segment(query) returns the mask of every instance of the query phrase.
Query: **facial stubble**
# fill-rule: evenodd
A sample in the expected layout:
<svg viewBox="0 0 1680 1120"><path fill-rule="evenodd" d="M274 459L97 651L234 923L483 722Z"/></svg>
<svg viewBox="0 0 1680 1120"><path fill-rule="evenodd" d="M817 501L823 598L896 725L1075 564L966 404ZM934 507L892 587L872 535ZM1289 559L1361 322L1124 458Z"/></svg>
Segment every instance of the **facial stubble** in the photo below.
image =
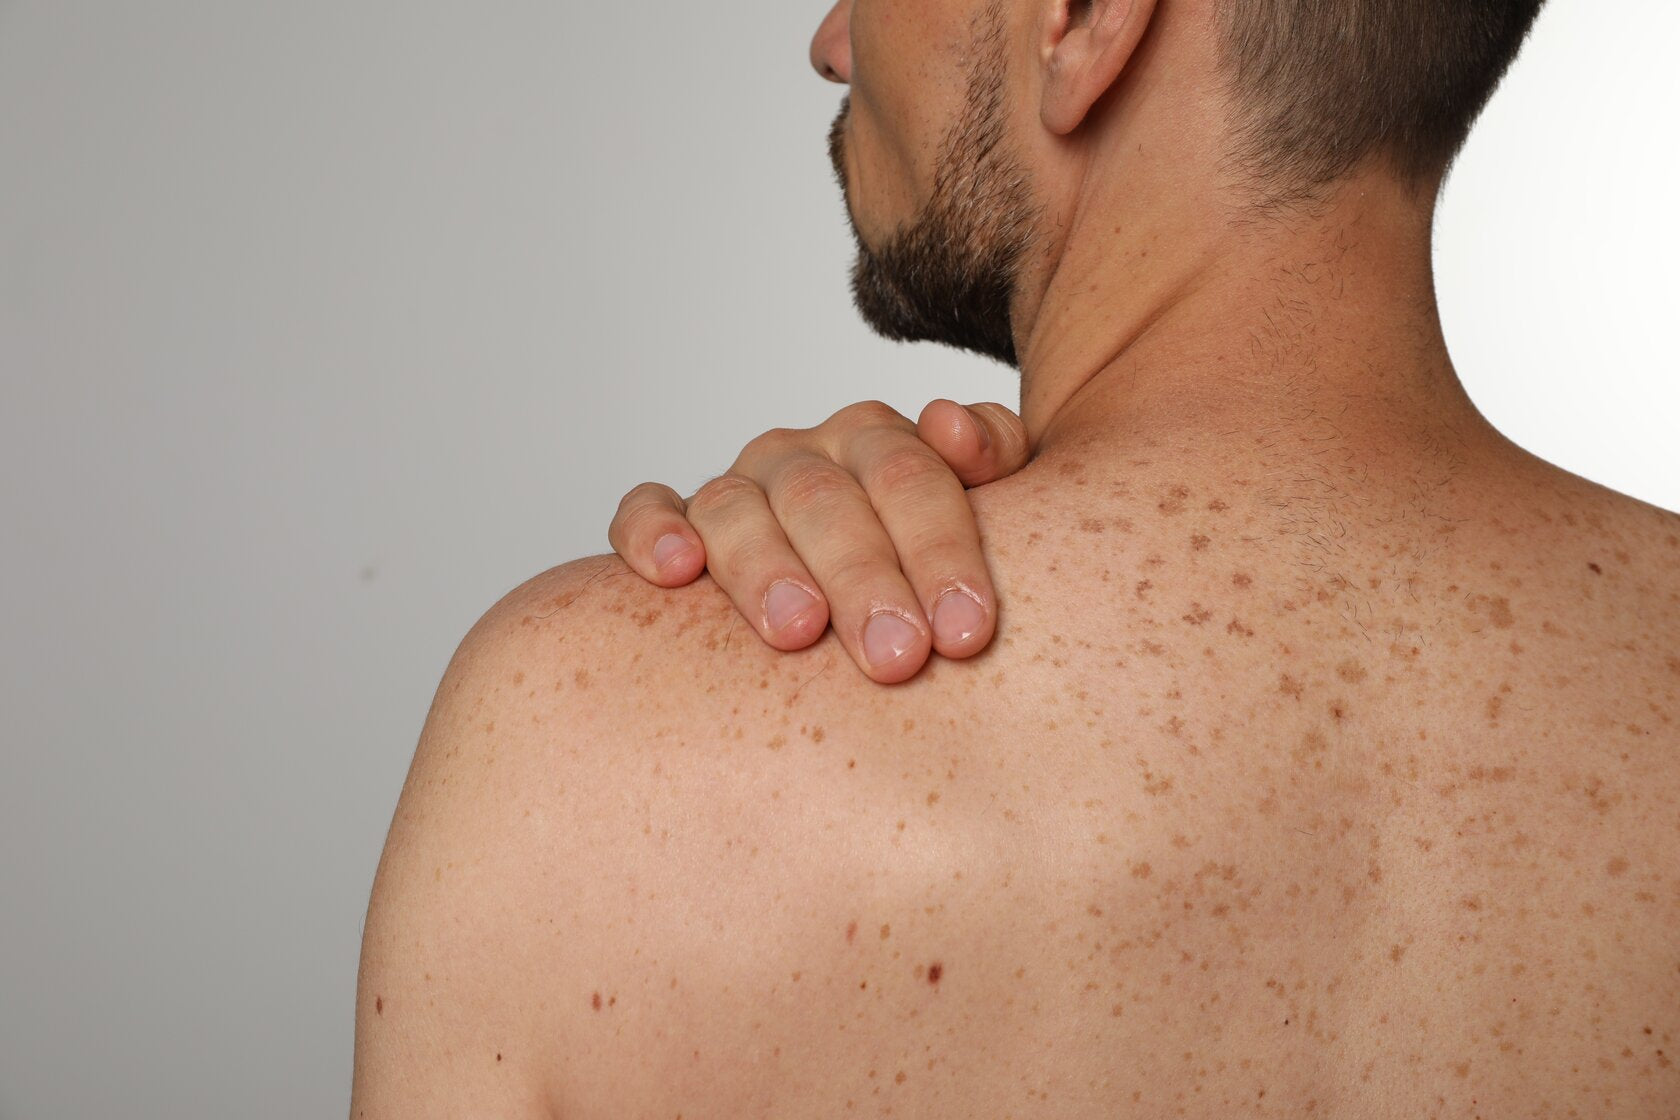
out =
<svg viewBox="0 0 1680 1120"><path fill-rule="evenodd" d="M967 90L963 114L941 143L933 193L916 218L874 249L865 242L854 219L850 223L858 251L851 278L854 301L865 322L882 337L902 341L930 341L974 352L1018 368L1010 310L1024 260L1032 247L1041 210L1034 202L1029 178L1005 141L1006 45L1001 6L994 4L984 13L967 68ZM829 132L829 152L851 216L844 161L844 128L850 98Z"/></svg>

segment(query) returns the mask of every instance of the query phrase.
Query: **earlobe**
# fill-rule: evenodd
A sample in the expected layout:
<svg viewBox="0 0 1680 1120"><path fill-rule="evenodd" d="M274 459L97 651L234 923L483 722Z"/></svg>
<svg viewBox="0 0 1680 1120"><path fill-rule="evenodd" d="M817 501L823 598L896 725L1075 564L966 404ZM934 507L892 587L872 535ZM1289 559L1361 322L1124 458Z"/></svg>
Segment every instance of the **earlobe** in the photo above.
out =
<svg viewBox="0 0 1680 1120"><path fill-rule="evenodd" d="M1091 108L1118 79L1132 57L1154 15L1157 0L1052 0L1053 8L1046 28L1041 119L1045 128L1057 135L1069 135L1085 120ZM1088 8L1086 18L1076 21L1075 13Z"/></svg>

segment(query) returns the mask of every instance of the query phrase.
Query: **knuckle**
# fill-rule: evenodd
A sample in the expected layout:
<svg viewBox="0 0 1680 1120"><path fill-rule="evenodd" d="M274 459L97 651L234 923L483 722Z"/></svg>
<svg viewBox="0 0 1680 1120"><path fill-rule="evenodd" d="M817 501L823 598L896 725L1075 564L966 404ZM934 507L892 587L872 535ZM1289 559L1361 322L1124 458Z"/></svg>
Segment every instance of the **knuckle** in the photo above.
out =
<svg viewBox="0 0 1680 1120"><path fill-rule="evenodd" d="M796 508L823 507L858 492L857 481L842 468L823 458L806 455L789 464L775 482L778 493L787 505Z"/></svg>
<svg viewBox="0 0 1680 1120"><path fill-rule="evenodd" d="M768 586L771 573L785 566L785 556L779 544L752 533L725 533L715 549L708 552L708 565L733 598L740 589L751 589L744 599L750 600L762 595Z"/></svg>
<svg viewBox="0 0 1680 1120"><path fill-rule="evenodd" d="M622 497L618 507L620 513L640 507L657 503L666 498L670 492L669 488L662 484L650 481L641 483L633 487Z"/></svg>
<svg viewBox="0 0 1680 1120"><path fill-rule="evenodd" d="M934 451L919 442L887 451L867 465L864 486L871 493L890 494L911 491L928 491L941 487L947 476L955 477Z"/></svg>
<svg viewBox="0 0 1680 1120"><path fill-rule="evenodd" d="M737 460L739 466L761 458L781 454L796 446L803 430L781 427L777 427L766 431L754 437L746 444Z"/></svg>
<svg viewBox="0 0 1680 1120"><path fill-rule="evenodd" d="M874 597L870 592L880 593L884 588L893 587L900 581L901 575L896 565L867 549L853 548L842 552L833 559L824 581L825 589L832 586L838 597L858 601Z"/></svg>
<svg viewBox="0 0 1680 1120"><path fill-rule="evenodd" d="M966 540L947 525L931 523L913 528L904 544L907 554L907 564L912 557L915 565L924 572L945 576L966 572L973 566L972 559L978 547L972 540Z"/></svg>
<svg viewBox="0 0 1680 1120"><path fill-rule="evenodd" d="M649 502L620 508L618 515L614 519L614 523L627 538L632 541L639 539L647 531L664 522L668 522L670 511L666 506Z"/></svg>
<svg viewBox="0 0 1680 1120"><path fill-rule="evenodd" d="M838 428L849 429L864 427L885 426L896 427L909 421L894 409L880 400L868 400L847 406L830 417L828 423Z"/></svg>
<svg viewBox="0 0 1680 1120"><path fill-rule="evenodd" d="M750 479L731 473L725 473L703 483L687 504L690 516L706 517L725 513L745 500L750 500L760 488Z"/></svg>

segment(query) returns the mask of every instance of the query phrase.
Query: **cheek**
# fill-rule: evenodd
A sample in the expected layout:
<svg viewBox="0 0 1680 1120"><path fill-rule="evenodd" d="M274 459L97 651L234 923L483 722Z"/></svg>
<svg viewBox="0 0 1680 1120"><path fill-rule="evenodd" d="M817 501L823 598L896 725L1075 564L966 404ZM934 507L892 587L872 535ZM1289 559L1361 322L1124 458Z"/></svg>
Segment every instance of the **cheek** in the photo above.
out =
<svg viewBox="0 0 1680 1120"><path fill-rule="evenodd" d="M906 13L906 6L890 3L860 3L854 8L851 26L852 61L851 88L854 115L860 116L882 151L907 170L925 158L918 153L931 152L941 134L941 121L955 76L945 74L938 68L949 56L928 49L932 33L925 25L925 14Z"/></svg>

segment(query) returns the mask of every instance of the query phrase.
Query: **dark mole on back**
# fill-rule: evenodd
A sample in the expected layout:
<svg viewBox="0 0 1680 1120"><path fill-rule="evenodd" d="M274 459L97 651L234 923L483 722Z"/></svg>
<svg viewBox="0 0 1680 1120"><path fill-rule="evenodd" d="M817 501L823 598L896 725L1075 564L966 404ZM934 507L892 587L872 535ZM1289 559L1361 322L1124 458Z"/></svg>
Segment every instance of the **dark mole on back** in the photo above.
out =
<svg viewBox="0 0 1680 1120"><path fill-rule="evenodd" d="M594 1010L599 1011L602 1006L602 999L600 993L597 991L592 994L591 1004Z"/></svg>
<svg viewBox="0 0 1680 1120"><path fill-rule="evenodd" d="M933 985L937 985L941 979L942 973L942 964L939 962L934 962L929 966L927 974L929 983Z"/></svg>
<svg viewBox="0 0 1680 1120"><path fill-rule="evenodd" d="M383 1007L383 1001L381 996L376 996L376 1014L382 1015Z"/></svg>

